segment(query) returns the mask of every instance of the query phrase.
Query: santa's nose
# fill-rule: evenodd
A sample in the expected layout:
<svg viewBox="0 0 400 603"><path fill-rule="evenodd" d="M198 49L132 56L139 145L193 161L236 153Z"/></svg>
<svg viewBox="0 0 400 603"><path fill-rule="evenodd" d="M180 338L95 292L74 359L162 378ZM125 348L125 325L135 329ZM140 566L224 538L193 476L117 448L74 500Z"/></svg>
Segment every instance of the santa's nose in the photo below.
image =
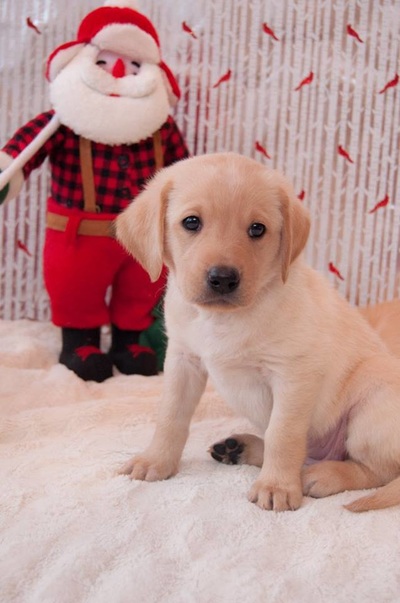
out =
<svg viewBox="0 0 400 603"><path fill-rule="evenodd" d="M123 63L122 59L118 58L114 65L112 70L112 74L115 78L119 78L124 77L126 73L125 68L124 61Z"/></svg>

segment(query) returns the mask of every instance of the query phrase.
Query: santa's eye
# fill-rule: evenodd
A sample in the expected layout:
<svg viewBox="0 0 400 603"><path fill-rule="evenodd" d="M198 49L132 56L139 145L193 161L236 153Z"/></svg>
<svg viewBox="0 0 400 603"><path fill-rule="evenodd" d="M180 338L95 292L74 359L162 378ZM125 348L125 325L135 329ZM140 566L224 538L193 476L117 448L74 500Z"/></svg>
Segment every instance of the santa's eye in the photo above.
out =
<svg viewBox="0 0 400 603"><path fill-rule="evenodd" d="M97 60L96 63L96 65L106 65L106 61L104 60Z"/></svg>
<svg viewBox="0 0 400 603"><path fill-rule="evenodd" d="M131 74L135 75L138 74L141 66L140 63L139 63L135 61L131 61L131 68L130 70Z"/></svg>

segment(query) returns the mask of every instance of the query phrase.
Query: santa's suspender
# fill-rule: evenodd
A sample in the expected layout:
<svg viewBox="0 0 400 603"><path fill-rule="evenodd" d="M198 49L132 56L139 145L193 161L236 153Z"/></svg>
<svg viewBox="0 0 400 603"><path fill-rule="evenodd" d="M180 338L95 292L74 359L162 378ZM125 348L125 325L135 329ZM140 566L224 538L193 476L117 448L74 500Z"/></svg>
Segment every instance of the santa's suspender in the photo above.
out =
<svg viewBox="0 0 400 603"><path fill-rule="evenodd" d="M161 139L161 131L157 130L153 135L153 144L155 159L155 170L158 171L164 167L164 159L162 146Z"/></svg>
<svg viewBox="0 0 400 603"><path fill-rule="evenodd" d="M96 197L93 170L93 165L91 145L91 141L81 136L79 139L79 148L83 190L84 204L84 212L97 212ZM161 138L161 133L158 129L153 135L153 143L155 162L155 170L157 171L163 168L164 164L164 159Z"/></svg>
<svg viewBox="0 0 400 603"><path fill-rule="evenodd" d="M81 136L79 139L79 148L81 169L84 204L84 212L96 212L96 197L93 170L93 165L91 145L91 141Z"/></svg>

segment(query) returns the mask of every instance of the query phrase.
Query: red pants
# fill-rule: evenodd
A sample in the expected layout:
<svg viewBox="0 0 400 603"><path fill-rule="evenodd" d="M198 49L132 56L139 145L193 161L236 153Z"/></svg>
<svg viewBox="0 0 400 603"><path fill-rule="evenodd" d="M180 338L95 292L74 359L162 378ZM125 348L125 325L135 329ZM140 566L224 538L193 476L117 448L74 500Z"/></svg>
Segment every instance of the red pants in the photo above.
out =
<svg viewBox="0 0 400 603"><path fill-rule="evenodd" d="M47 228L44 252L44 272L45 284L50 298L53 323L59 327L84 328L92 328L111 323L124 330L145 330L153 323L151 312L163 293L165 281L164 273L156 283L152 283L146 271L130 256L125 251L117 241L110 237L76 235L71 237L71 233L57 231ZM105 302L109 295L109 303Z"/></svg>

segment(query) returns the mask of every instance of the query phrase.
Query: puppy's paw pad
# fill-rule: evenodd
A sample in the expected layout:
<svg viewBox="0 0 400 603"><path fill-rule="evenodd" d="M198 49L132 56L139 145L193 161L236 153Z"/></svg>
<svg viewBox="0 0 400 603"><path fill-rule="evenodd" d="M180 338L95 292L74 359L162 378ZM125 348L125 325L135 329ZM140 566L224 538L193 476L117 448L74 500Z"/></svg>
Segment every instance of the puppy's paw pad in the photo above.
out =
<svg viewBox="0 0 400 603"><path fill-rule="evenodd" d="M231 437L216 443L210 447L209 452L214 459L219 462L226 464L231 464L236 465L241 463L241 457L245 446L236 437Z"/></svg>

